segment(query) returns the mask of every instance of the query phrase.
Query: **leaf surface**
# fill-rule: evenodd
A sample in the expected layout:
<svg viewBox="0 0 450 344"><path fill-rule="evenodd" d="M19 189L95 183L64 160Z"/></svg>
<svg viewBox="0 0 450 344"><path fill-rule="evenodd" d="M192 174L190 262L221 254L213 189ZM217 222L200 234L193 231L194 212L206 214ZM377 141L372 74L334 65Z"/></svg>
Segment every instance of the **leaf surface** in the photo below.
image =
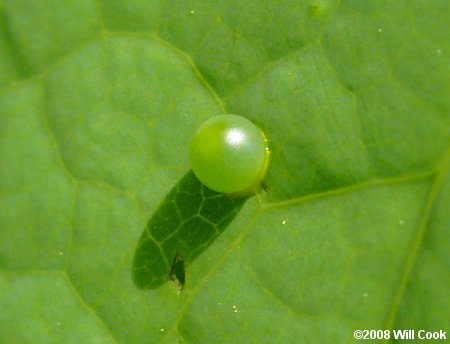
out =
<svg viewBox="0 0 450 344"><path fill-rule="evenodd" d="M0 342L11 343L197 343L350 342L356 329L405 329L450 330L448 287L450 283L449 205L449 80L448 1L390 0L217 1L99 0L0 0L0 157ZM152 213L189 169L187 146L199 123L219 113L235 113L253 120L267 135L272 153L265 190L248 200L226 230L186 267L186 284L181 294L171 281L151 290L140 290L132 281L132 262L137 243Z"/></svg>

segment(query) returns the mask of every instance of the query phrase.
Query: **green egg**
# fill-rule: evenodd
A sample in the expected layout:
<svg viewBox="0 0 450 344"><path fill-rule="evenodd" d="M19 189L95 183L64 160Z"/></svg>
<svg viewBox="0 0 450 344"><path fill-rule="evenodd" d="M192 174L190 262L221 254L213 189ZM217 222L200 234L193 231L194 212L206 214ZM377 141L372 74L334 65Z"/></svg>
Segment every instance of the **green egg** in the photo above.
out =
<svg viewBox="0 0 450 344"><path fill-rule="evenodd" d="M209 188L215 191L225 193L233 193L251 191L261 182L268 164L269 151L267 147L265 137L258 127L249 120L240 116L227 114L213 117L209 119L200 126L193 138L190 145L189 152L191 167L198 179Z"/></svg>

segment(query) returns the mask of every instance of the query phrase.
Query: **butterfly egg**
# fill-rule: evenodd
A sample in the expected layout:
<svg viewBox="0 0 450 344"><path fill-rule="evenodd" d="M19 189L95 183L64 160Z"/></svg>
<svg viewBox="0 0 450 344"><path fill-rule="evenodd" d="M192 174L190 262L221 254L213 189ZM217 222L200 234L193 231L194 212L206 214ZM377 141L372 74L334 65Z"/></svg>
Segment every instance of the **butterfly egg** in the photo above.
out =
<svg viewBox="0 0 450 344"><path fill-rule="evenodd" d="M199 127L192 140L189 149L189 155L192 170L200 181L209 188L215 191L225 193L233 193L251 191L261 182L267 168L269 152L264 135L256 125L246 118L236 115L226 114L210 118Z"/></svg>

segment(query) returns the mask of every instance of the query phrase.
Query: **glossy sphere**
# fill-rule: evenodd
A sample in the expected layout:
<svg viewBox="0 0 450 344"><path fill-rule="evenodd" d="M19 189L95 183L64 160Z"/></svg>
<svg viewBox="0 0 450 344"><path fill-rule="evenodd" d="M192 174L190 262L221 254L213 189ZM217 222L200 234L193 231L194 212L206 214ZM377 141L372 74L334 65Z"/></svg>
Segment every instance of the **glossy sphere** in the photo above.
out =
<svg viewBox="0 0 450 344"><path fill-rule="evenodd" d="M244 191L259 183L264 175L266 164L266 144L263 134L252 122L245 118L237 115L219 115L211 118L202 124L192 139L189 152L191 167L198 179L209 188L215 191L225 193L234 193Z"/></svg>

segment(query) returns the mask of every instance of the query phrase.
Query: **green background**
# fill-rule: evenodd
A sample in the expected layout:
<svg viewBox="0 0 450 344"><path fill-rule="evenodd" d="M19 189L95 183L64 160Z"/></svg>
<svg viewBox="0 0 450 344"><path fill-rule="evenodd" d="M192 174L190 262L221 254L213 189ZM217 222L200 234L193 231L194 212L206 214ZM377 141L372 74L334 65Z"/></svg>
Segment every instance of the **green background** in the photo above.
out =
<svg viewBox="0 0 450 344"><path fill-rule="evenodd" d="M450 331L450 310L449 172L449 0L355 0L265 1L212 0L208 1L74 0L0 0L0 333L3 343L349 343L356 329L422 329ZM180 293L171 281L154 290L138 290L131 280L131 266L136 244L149 218L170 189L189 171L187 144L200 123L218 113L236 113L252 120L269 136L272 158L266 181L267 191L250 198L231 224L186 270L186 288Z"/></svg>

